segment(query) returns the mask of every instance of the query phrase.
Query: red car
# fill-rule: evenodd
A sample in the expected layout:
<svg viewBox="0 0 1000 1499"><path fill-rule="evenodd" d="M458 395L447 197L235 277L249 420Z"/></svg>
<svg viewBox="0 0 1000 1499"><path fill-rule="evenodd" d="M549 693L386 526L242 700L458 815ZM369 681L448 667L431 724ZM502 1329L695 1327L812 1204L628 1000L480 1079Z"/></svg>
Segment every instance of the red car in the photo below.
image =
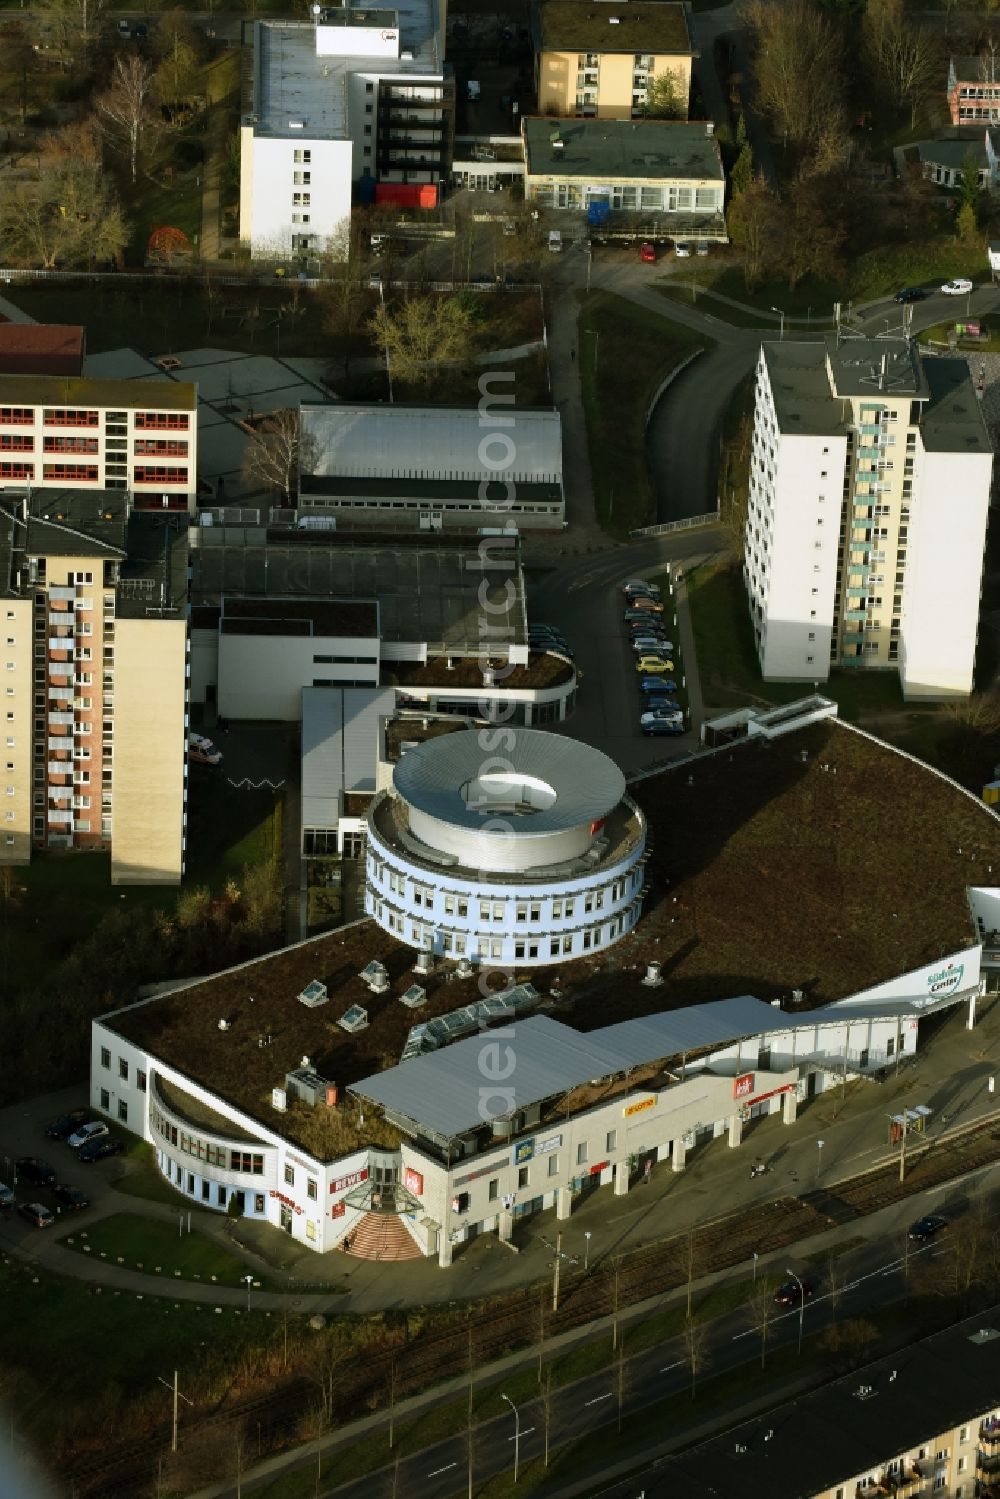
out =
<svg viewBox="0 0 1000 1499"><path fill-rule="evenodd" d="M813 1298L814 1288L808 1281L801 1283L801 1292L799 1283L791 1281L778 1287L774 1294L774 1301L777 1306L784 1307L797 1307L802 1299L807 1301Z"/></svg>
<svg viewBox="0 0 1000 1499"><path fill-rule="evenodd" d="M640 258L642 262L649 263L655 263L657 256L655 246L649 242L643 242L640 247Z"/></svg>

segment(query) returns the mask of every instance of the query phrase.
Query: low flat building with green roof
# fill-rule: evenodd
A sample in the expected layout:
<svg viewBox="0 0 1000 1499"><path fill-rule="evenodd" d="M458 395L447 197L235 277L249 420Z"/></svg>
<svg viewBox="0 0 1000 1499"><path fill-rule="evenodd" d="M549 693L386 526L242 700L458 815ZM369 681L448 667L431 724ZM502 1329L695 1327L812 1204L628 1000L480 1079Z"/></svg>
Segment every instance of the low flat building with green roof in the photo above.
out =
<svg viewBox="0 0 1000 1499"><path fill-rule="evenodd" d="M525 162L525 199L540 207L581 212L634 213L655 222L657 233L666 237L726 242L724 211L725 175L712 122L601 120L558 121L532 116L522 121Z"/></svg>

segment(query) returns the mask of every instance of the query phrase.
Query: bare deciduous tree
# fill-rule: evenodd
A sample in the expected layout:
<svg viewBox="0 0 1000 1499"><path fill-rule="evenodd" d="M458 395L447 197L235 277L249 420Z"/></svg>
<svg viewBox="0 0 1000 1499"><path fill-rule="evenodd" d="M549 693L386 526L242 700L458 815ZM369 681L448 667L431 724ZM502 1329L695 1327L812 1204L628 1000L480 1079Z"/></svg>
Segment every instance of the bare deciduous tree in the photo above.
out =
<svg viewBox="0 0 1000 1499"><path fill-rule="evenodd" d="M86 64L91 44L97 39L106 5L106 0L38 0L31 8L39 24L52 35L59 46L74 54L79 48L82 52L82 60Z"/></svg>
<svg viewBox="0 0 1000 1499"><path fill-rule="evenodd" d="M377 308L369 324L375 341L387 357L393 379L408 384L432 384L440 376L443 366L466 363L471 357L474 321L470 308L461 296L448 297L429 294L417 297L408 297L398 304L384 303Z"/></svg>
<svg viewBox="0 0 1000 1499"><path fill-rule="evenodd" d="M314 442L300 435L299 412L287 407L262 418L250 437L243 459L243 475L248 481L273 490L286 502L297 494L300 473L309 469L314 462L316 451Z"/></svg>
<svg viewBox="0 0 1000 1499"><path fill-rule="evenodd" d="M841 35L828 16L810 0L749 0L742 13L751 35L754 68L760 101L785 142L797 146L808 145L824 129L844 116L844 61Z"/></svg>
<svg viewBox="0 0 1000 1499"><path fill-rule="evenodd" d="M902 0L868 0L863 21L864 53L876 84L896 111L909 107L911 127L915 125L920 108L937 85L941 66L938 46L930 32L917 24L912 16L904 11Z"/></svg>
<svg viewBox="0 0 1000 1499"><path fill-rule="evenodd" d="M689 1315L685 1320L683 1331L683 1338L685 1354L685 1361L688 1365L691 1376L691 1399L695 1400L698 1377L708 1361L707 1348L708 1326L697 1321Z"/></svg>
<svg viewBox="0 0 1000 1499"><path fill-rule="evenodd" d="M757 1280L747 1304L748 1319L752 1328L757 1332L760 1342L760 1354L761 1368L765 1368L766 1348L774 1312L773 1292L765 1279Z"/></svg>
<svg viewBox="0 0 1000 1499"><path fill-rule="evenodd" d="M148 63L136 53L116 57L110 89L96 98L95 107L106 132L127 157L132 181L136 181L141 150L155 128L151 107L152 71Z"/></svg>
<svg viewBox="0 0 1000 1499"><path fill-rule="evenodd" d="M96 261L116 259L127 239L127 230L115 193L98 166L68 158L43 159L36 182L5 187L0 194L0 242L4 261L45 267L84 268Z"/></svg>

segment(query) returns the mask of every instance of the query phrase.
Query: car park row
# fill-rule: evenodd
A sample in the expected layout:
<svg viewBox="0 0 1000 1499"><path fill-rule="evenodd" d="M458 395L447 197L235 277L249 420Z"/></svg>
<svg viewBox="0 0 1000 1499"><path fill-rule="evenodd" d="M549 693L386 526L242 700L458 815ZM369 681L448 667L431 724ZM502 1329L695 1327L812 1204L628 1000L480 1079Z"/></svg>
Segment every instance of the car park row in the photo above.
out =
<svg viewBox="0 0 1000 1499"><path fill-rule="evenodd" d="M627 638L634 654L640 700L639 727L644 736L679 735L685 732L684 713L677 700L676 661L675 643L667 637L663 616L664 608L658 587L640 579L629 579L621 586L624 599L623 620Z"/></svg>
<svg viewBox="0 0 1000 1499"><path fill-rule="evenodd" d="M24 1183L47 1191L56 1202L58 1210L81 1210L90 1206L90 1199L84 1191L58 1179L59 1173L48 1161L36 1156L22 1156L13 1161L14 1181L9 1185L0 1181L0 1210L9 1211L16 1209L18 1215L39 1228L51 1226L56 1220L56 1213L47 1205L37 1201L18 1201L15 1189ZM44 1134L50 1139L66 1142L78 1163L90 1164L121 1154L125 1148L124 1142L111 1136L107 1124L93 1118L88 1110L78 1109L62 1115L45 1126Z"/></svg>

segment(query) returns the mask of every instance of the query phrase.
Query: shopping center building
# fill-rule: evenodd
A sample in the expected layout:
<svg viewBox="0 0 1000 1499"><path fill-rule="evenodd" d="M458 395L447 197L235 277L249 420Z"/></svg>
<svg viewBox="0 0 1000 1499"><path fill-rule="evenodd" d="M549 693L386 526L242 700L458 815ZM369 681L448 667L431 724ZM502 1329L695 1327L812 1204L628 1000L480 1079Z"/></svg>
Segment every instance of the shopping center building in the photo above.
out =
<svg viewBox="0 0 1000 1499"><path fill-rule="evenodd" d="M649 1174L682 1171L711 1142L739 1150L767 1115L791 1129L816 1096L853 1078L863 1086L916 1051L929 1018L961 1006L973 1024L1000 898L987 875L1000 861L1000 820L974 796L928 768L836 719L796 726L787 709L781 735L748 737L631 783L648 850L642 917L607 950L485 964L389 934L370 918L116 1011L93 1022L91 1100L97 1111L152 1143L161 1173L189 1203L268 1221L319 1252L341 1247L372 1260L430 1256L447 1266L458 1246L483 1233L515 1237L519 1220L548 1210L565 1220L582 1194L605 1187L622 1196ZM396 763L396 791L425 816L421 747ZM503 939L518 940L515 901L499 923ZM447 914L432 901L420 917L430 925ZM436 741L447 746L466 737L461 729ZM397 774L410 758L415 779Z"/></svg>

